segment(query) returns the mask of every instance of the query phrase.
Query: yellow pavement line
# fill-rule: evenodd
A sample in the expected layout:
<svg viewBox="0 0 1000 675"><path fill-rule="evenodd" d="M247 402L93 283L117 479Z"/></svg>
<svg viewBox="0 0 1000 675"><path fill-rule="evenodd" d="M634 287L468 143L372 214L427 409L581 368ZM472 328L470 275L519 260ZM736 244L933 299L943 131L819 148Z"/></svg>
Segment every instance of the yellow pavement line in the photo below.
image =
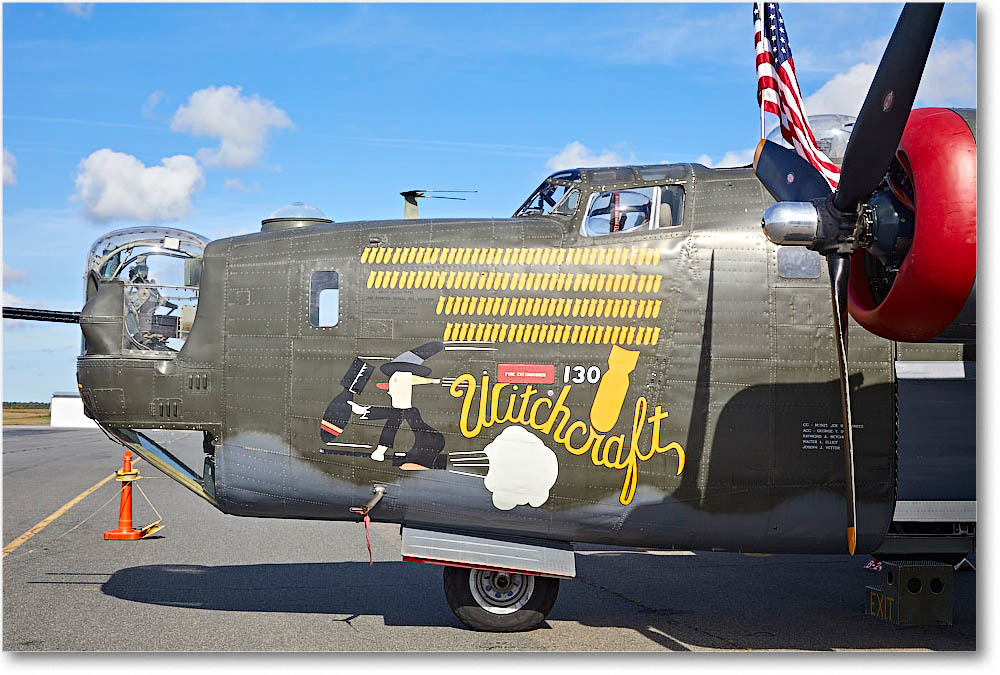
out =
<svg viewBox="0 0 1000 675"><path fill-rule="evenodd" d="M114 472L86 490L25 532L2 549L2 557L5 557L30 539L54 521L63 515L74 506L108 482L117 476ZM139 457L133 460L133 466L139 461Z"/></svg>

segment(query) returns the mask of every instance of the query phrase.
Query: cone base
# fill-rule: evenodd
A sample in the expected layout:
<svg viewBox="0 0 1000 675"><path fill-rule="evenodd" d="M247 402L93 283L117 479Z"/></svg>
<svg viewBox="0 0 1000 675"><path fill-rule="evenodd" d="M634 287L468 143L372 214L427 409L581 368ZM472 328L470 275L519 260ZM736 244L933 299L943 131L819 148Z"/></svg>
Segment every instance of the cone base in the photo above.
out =
<svg viewBox="0 0 1000 675"><path fill-rule="evenodd" d="M138 529L127 529L109 530L104 532L104 540L137 540L143 537L143 531Z"/></svg>

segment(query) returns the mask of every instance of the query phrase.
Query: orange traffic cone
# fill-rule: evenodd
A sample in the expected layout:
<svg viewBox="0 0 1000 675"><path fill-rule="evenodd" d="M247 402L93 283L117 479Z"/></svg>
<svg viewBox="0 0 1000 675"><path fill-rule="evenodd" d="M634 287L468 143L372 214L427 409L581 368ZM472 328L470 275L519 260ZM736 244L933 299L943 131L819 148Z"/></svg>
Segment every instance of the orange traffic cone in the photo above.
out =
<svg viewBox="0 0 1000 675"><path fill-rule="evenodd" d="M123 468L116 472L117 480L122 483L118 527L117 529L104 531L104 540L136 540L140 539L158 529L159 521L146 528L140 529L134 528L132 518L132 483L140 477L138 471L132 468L132 452L126 449L124 453Z"/></svg>

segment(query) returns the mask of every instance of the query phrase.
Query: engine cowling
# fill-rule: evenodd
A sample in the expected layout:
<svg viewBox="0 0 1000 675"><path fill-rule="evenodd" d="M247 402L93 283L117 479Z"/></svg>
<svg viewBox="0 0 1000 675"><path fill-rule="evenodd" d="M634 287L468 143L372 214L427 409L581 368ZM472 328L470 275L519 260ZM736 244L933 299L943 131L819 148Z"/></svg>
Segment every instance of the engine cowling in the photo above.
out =
<svg viewBox="0 0 1000 675"><path fill-rule="evenodd" d="M875 269L885 273L869 252L862 248L853 255L849 291L849 311L856 321L872 333L897 341L924 342L936 339L974 340L977 224L977 149L974 133L975 113L970 111L970 121L955 111L941 107L912 110L895 156L911 185L913 218L912 243L885 291L885 275L876 280ZM903 202L911 201L903 194Z"/></svg>

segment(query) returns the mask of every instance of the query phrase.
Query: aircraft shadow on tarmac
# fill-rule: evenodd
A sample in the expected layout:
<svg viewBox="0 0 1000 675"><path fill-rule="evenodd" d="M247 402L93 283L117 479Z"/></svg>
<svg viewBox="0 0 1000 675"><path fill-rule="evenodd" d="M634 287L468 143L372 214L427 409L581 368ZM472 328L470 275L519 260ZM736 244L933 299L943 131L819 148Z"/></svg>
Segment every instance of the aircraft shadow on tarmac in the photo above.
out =
<svg viewBox="0 0 1000 675"><path fill-rule="evenodd" d="M117 570L100 588L105 594L130 601L160 605L227 611L309 613L340 615L350 618L360 615L382 615L387 625L414 626L462 626L452 614L441 592L441 568L391 561L371 565L355 562L262 564L223 566L172 565L146 565Z"/></svg>
<svg viewBox="0 0 1000 675"><path fill-rule="evenodd" d="M975 650L975 575L956 575L955 626L898 628L863 616L863 583L876 583L875 576L832 556L828 565L795 565L800 556L746 559L732 554L727 563L709 567L690 559L608 553L578 557L578 579L564 582L549 620L575 622L585 626L630 628L669 650L688 650L685 644L718 649L872 649L928 648L938 650ZM355 562L259 564L226 566L150 565L119 569L100 588L106 595L138 603L221 611L313 613L340 616L347 622L360 615L382 616L386 626L464 627L451 612L441 592L441 570L436 566L389 561L374 564Z"/></svg>

